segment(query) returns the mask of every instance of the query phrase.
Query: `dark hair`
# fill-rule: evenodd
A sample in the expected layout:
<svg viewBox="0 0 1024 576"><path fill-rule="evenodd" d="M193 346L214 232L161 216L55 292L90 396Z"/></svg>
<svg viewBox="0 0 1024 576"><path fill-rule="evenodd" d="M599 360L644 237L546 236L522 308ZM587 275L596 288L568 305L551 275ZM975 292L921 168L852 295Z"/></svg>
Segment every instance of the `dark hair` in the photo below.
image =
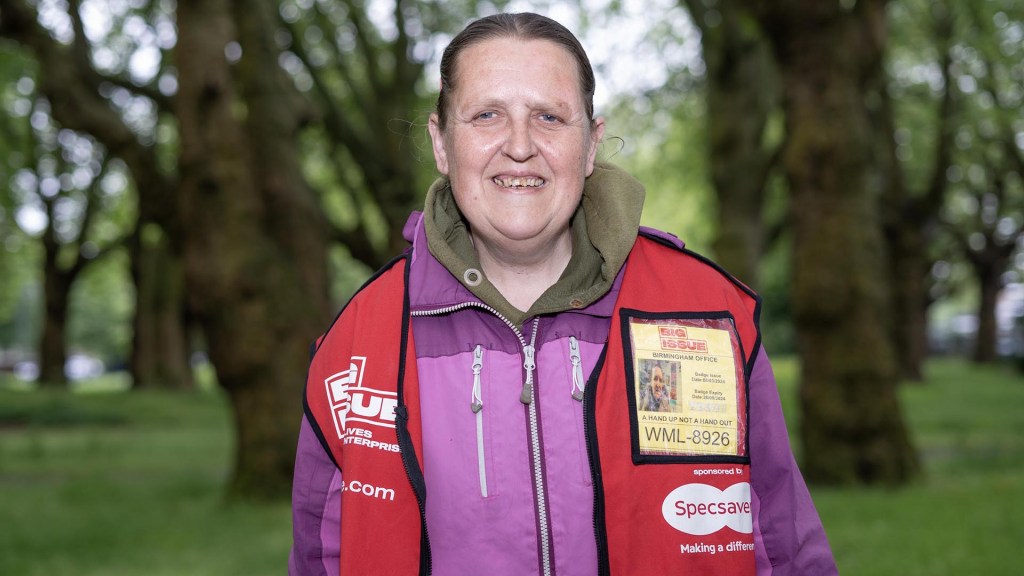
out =
<svg viewBox="0 0 1024 576"><path fill-rule="evenodd" d="M451 40L443 54L440 65L441 87L436 106L440 128L445 129L450 94L455 88L456 66L459 55L467 48L484 41L497 38L512 38L524 40L545 40L553 42L566 49L576 60L587 118L593 120L593 100L596 84L593 69L586 53L579 41L569 30L559 23L547 17L533 13L502 13L481 18L472 22Z"/></svg>

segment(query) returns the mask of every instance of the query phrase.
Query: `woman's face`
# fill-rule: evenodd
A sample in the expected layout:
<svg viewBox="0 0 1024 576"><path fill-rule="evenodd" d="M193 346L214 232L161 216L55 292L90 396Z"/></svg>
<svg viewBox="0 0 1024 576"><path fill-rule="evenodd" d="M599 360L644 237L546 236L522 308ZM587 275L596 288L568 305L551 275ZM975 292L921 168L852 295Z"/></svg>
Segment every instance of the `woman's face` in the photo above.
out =
<svg viewBox="0 0 1024 576"><path fill-rule="evenodd" d="M652 391L655 398L660 400L666 396L666 379L663 371L659 366L655 366L652 371L651 381Z"/></svg>
<svg viewBox="0 0 1024 576"><path fill-rule="evenodd" d="M593 171L595 154L605 126L600 118L591 127L579 86L577 64L568 51L551 41L498 38L472 45L459 55L456 65L456 87L450 98L448 125L442 130L433 114L429 127L438 171L450 178L455 200L469 222L474 240L487 242L489 247L514 251L518 248L542 248L569 231L569 222L580 201L585 178Z"/></svg>

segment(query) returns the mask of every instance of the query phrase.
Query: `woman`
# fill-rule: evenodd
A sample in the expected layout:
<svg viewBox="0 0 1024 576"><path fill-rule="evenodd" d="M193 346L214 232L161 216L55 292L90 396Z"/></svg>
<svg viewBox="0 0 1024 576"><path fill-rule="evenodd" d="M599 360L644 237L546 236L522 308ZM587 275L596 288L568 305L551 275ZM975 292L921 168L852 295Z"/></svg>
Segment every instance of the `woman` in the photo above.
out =
<svg viewBox="0 0 1024 576"><path fill-rule="evenodd" d="M791 454L768 360L759 344L756 296L668 235L638 228L644 189L615 167L594 163L605 122L593 115L594 75L577 38L554 21L534 14L504 14L477 20L452 40L441 61L442 89L429 128L440 179L429 189L423 214L414 214L405 228L412 247L367 283L318 342L306 384L306 414L300 435L293 496L294 536L290 574L669 574L835 574L827 541ZM638 406L637 363L658 359L679 362L678 412L652 415ZM657 286L686 286L675 295Z"/></svg>
<svg viewBox="0 0 1024 576"><path fill-rule="evenodd" d="M655 364L650 371L649 382L647 386L641 388L641 410L656 412L666 412L671 410L670 399L667 384L665 372L660 364Z"/></svg>

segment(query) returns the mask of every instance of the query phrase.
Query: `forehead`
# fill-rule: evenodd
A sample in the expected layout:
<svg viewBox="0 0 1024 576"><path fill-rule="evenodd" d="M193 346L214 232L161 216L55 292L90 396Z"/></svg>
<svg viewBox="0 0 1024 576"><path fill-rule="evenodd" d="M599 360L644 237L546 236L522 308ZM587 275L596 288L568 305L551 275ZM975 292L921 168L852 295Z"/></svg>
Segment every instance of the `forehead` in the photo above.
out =
<svg viewBox="0 0 1024 576"><path fill-rule="evenodd" d="M552 88L571 89L580 93L578 64L568 49L550 40L499 37L481 41L467 47L459 54L455 63L456 91L464 87L478 90L491 85L499 79L509 82L541 82Z"/></svg>

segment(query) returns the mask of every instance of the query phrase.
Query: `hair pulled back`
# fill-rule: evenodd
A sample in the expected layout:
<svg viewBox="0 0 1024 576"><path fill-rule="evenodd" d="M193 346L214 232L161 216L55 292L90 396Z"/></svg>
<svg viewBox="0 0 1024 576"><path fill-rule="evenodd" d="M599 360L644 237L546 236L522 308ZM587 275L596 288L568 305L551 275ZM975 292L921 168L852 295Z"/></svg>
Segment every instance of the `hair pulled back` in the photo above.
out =
<svg viewBox="0 0 1024 576"><path fill-rule="evenodd" d="M593 69L584 49L576 37L561 24L547 17L533 13L502 13L481 18L472 22L453 38L443 53L440 65L441 87L436 106L439 127L446 129L450 95L456 88L457 66L458 57L464 50L483 41L500 38L513 38L523 40L547 40L565 48L573 57L577 64L581 93L583 97L587 118L593 120L593 100L596 84Z"/></svg>

